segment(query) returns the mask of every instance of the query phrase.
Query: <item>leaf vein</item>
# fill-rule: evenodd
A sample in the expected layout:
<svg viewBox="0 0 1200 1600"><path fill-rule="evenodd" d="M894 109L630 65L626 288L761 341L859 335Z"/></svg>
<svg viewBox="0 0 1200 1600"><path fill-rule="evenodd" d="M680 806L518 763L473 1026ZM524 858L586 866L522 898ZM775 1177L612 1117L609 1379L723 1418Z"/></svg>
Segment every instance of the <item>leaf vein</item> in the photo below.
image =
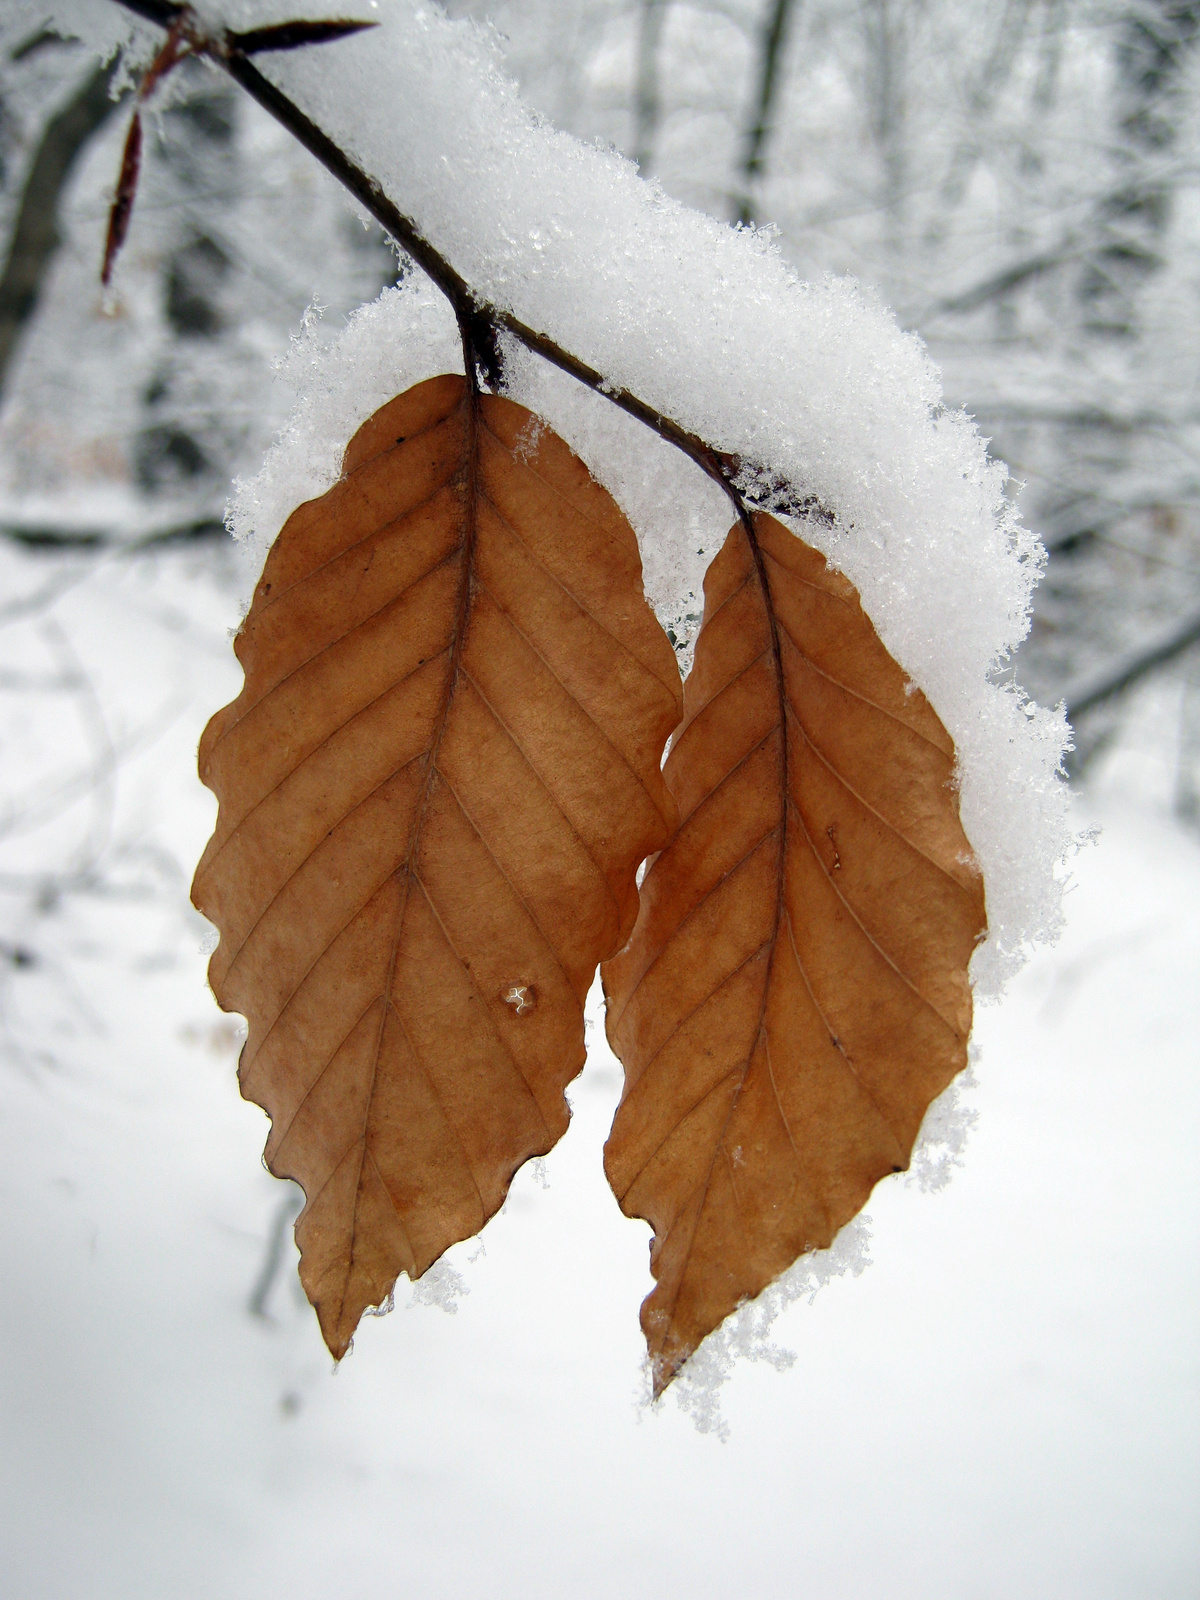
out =
<svg viewBox="0 0 1200 1600"><path fill-rule="evenodd" d="M385 998L375 993L344 1033L298 1102L283 1129L275 1140L272 1155L273 1162L281 1156L296 1119L325 1076L340 1051L373 1007ZM243 1086L248 1087L249 1069L243 1076ZM259 1058L256 1052L255 1061Z"/></svg>
<svg viewBox="0 0 1200 1600"><path fill-rule="evenodd" d="M359 538L339 549L318 565L275 592L260 606L260 613L265 613L285 597L373 538L401 531L412 516L432 502L447 486L449 479L444 479L427 494L387 522L371 528ZM344 481L350 483L356 474L376 456L360 464ZM413 440L421 435L413 435Z"/></svg>
<svg viewBox="0 0 1200 1600"><path fill-rule="evenodd" d="M816 848L803 817L789 793L787 802L797 816L814 859L839 900L848 912L853 922L867 941L887 965L922 1004L940 1020L957 1040L961 1037L958 1030L942 1014L933 1001L926 996L879 943L842 892Z"/></svg>
<svg viewBox="0 0 1200 1600"><path fill-rule="evenodd" d="M678 705L678 682L673 686L646 664L633 648L612 631L557 574L552 571L530 547L517 528L485 491L481 491L480 498L484 499L496 518L509 532L531 562L540 569L553 584L572 601L583 615L616 644L618 648L636 664L643 674L661 686L671 698L672 704ZM577 509L566 497L559 495L573 510Z"/></svg>
<svg viewBox="0 0 1200 1600"><path fill-rule="evenodd" d="M216 750L234 730L253 713L271 701L297 674L396 606L421 584L455 560L462 551L464 543L460 542L450 552L375 611L357 621L308 657L291 668L255 701L244 708L237 718L228 725L214 742L209 753L210 762Z"/></svg>
<svg viewBox="0 0 1200 1600"><path fill-rule="evenodd" d="M446 648L422 662L388 685L344 722L333 728L285 774L246 811L230 831L206 867L206 876L210 873L226 847L258 809L310 762L340 733L350 727L389 694L411 680L416 674L448 654L450 647ZM402 765L389 776L394 777L404 769ZM418 752L416 759L425 752Z"/></svg>
<svg viewBox="0 0 1200 1600"><path fill-rule="evenodd" d="M405 1224L395 1199L381 1171L373 1151L368 1147L367 1155L378 1179L389 1201L410 1259L410 1266L407 1270L411 1273L415 1272L416 1258Z"/></svg>
<svg viewBox="0 0 1200 1600"><path fill-rule="evenodd" d="M685 1124L723 1084L738 1073L744 1071L744 1064L739 1062L717 1079L675 1120L624 1186L618 1197L622 1202L656 1157L677 1135ZM638 1080L639 1084L643 1081L644 1075Z"/></svg>
<svg viewBox="0 0 1200 1600"><path fill-rule="evenodd" d="M846 694L879 713L915 738L928 745L945 759L949 759L948 753L936 742L888 709L843 681L817 664L798 643L782 621L776 615L776 622L780 634L810 668L815 673Z"/></svg>
<svg viewBox="0 0 1200 1600"><path fill-rule="evenodd" d="M551 801L556 812L561 818L588 858L603 884L617 914L619 927L620 921L620 907L611 883L595 857L591 848L561 804L546 780L532 761L514 732L503 719L469 670L465 666L460 669L497 725L523 760L539 786ZM439 776L444 776L439 769Z"/></svg>
<svg viewBox="0 0 1200 1600"><path fill-rule="evenodd" d="M415 1060L425 1078L443 1119L458 1147L462 1162L471 1180L479 1206L481 1228L487 1220L487 1210L479 1183L469 1157L462 1135L447 1110L434 1076L422 1054L417 1048L400 1006L390 995L387 1001L395 1015ZM428 903L429 897L425 885L417 878ZM452 952L457 959L457 952Z"/></svg>
<svg viewBox="0 0 1200 1600"><path fill-rule="evenodd" d="M614 1032L633 999L648 975L665 955L680 932L732 875L770 838L781 829L778 823L756 840L721 876L674 927L659 950L643 970L628 996L619 1017L612 1024Z"/></svg>
<svg viewBox="0 0 1200 1600"><path fill-rule="evenodd" d="M420 888L449 950L462 969L470 985L480 1002L493 1036L512 1066L517 1077L523 1084L538 1114L548 1138L554 1139L539 1102L516 1057L497 1027L487 1000L479 988L472 971L465 963L453 943L427 886L420 877L416 876L415 880Z"/></svg>
<svg viewBox="0 0 1200 1600"><path fill-rule="evenodd" d="M903 1160L903 1149L899 1136L870 1089L858 1073L835 1032L816 994L798 950L790 910L785 909L784 919L788 930L789 942L795 963L821 1024L825 1029L843 1067L851 1076L869 1102L888 1133L895 1142L899 1153Z"/></svg>
<svg viewBox="0 0 1200 1600"><path fill-rule="evenodd" d="M973 901L974 895L940 863L867 800L826 756L813 739L789 700L787 709L807 745L840 785L891 833L951 884L959 892Z"/></svg>
<svg viewBox="0 0 1200 1600"><path fill-rule="evenodd" d="M687 736L703 716L713 706L749 672L770 653L769 644L764 650L741 668L704 702L686 721L672 747L672 755L682 747Z"/></svg>
<svg viewBox="0 0 1200 1600"><path fill-rule="evenodd" d="M607 747L630 774L646 796L652 809L669 830L672 820L667 818L653 799L645 782L622 751L617 747L607 732L583 703L565 684L546 658L492 591L481 581L477 579L478 588L492 600L500 615L546 670L571 701L587 719Z"/></svg>
<svg viewBox="0 0 1200 1600"><path fill-rule="evenodd" d="M559 970L582 1015L582 1009L573 984L554 945L544 930L537 916L525 897L512 881L496 854L492 846L466 808L456 790L444 773L439 770L439 777L454 800L462 816L476 836L512 894L524 910Z"/></svg>
<svg viewBox="0 0 1200 1600"><path fill-rule="evenodd" d="M427 752L421 751L386 776L337 820L295 866L271 896L231 957L222 982L226 981L249 941L290 884L338 828L344 825L355 813L359 811L383 789L410 767L426 757ZM397 869L393 866L388 876Z"/></svg>

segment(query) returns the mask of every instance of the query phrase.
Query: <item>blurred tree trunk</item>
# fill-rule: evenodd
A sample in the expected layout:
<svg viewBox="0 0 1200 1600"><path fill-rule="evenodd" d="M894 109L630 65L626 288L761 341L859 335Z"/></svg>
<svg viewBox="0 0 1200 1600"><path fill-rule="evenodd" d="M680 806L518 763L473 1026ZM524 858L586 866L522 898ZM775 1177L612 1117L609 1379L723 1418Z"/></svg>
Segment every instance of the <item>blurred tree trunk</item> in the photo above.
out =
<svg viewBox="0 0 1200 1600"><path fill-rule="evenodd" d="M907 177L907 157L905 135L908 6L895 0L871 0L863 7L862 18L867 48L868 83L867 110L870 129L880 160L882 172L881 202L888 248L894 255L902 249Z"/></svg>
<svg viewBox="0 0 1200 1600"><path fill-rule="evenodd" d="M740 168L742 187L736 206L736 220L745 225L755 221L757 195L765 167L765 145L772 127L780 76L780 68L790 16L794 8L794 0L770 0L760 33L755 96L743 137L743 150Z"/></svg>
<svg viewBox="0 0 1200 1600"><path fill-rule="evenodd" d="M653 157L661 111L659 80L659 59L660 43L669 0L642 0L638 47L634 110L635 130L632 156L643 176L648 173Z"/></svg>
<svg viewBox="0 0 1200 1600"><path fill-rule="evenodd" d="M109 93L117 65L116 60L92 73L62 109L49 119L28 173L0 286L0 397L22 328L34 314L48 268L61 242L58 224L59 202L81 152L117 106Z"/></svg>

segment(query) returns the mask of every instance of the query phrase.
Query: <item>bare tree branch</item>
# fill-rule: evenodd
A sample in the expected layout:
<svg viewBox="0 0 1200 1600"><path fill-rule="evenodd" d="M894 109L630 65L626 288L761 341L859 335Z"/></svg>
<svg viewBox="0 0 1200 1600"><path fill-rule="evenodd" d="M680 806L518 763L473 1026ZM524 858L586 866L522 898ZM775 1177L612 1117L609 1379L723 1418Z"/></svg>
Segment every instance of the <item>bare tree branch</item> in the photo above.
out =
<svg viewBox="0 0 1200 1600"><path fill-rule="evenodd" d="M965 108L968 133L959 139L940 189L939 198L944 213L927 228L926 242L932 246L940 243L944 235L947 216L961 203L982 153L979 130L1008 83L1020 45L1026 32L1032 0L1007 0L994 42L978 74L968 88Z"/></svg>
<svg viewBox="0 0 1200 1600"><path fill-rule="evenodd" d="M293 1184L288 1189L276 1208L269 1230L262 1265L248 1300L248 1309L251 1315L267 1320L269 1315L267 1305L272 1289L283 1265L287 1246L289 1224L294 1222L303 1205L303 1196Z"/></svg>
<svg viewBox="0 0 1200 1600"><path fill-rule="evenodd" d="M1025 282L1042 275L1083 255L1086 251L1071 238L1055 248L1019 261L959 293L944 298L929 308L924 317L965 312L976 309L991 300L1001 296Z"/></svg>
<svg viewBox="0 0 1200 1600"><path fill-rule="evenodd" d="M1158 668L1177 658L1200 640L1200 614L1194 614L1180 622L1167 634L1151 645L1066 696L1068 715L1075 721L1123 692Z"/></svg>
<svg viewBox="0 0 1200 1600"><path fill-rule="evenodd" d="M0 537L29 548L63 550L88 550L118 545L122 550L134 553L168 544L185 543L224 535L224 522L218 516L209 516L151 531L132 539L120 540L115 529L73 529L41 524L0 523Z"/></svg>

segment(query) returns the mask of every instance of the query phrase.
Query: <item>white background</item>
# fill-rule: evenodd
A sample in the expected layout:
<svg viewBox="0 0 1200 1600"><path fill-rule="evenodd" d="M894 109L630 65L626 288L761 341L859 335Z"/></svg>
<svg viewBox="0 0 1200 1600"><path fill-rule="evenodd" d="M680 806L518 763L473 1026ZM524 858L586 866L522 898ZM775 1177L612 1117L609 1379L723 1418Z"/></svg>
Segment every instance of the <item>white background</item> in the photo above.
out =
<svg viewBox="0 0 1200 1600"><path fill-rule="evenodd" d="M1098 773L1084 812L1104 833L1077 861L1066 938L1033 961L1002 1006L979 1013L978 1124L952 1185L936 1196L888 1179L871 1200L873 1266L790 1308L775 1334L798 1358L787 1372L742 1364L721 1394L731 1439L699 1434L669 1396L656 1413L638 1407L648 1229L622 1218L603 1181L599 1154L620 1084L597 1023L570 1133L547 1161L548 1190L526 1168L484 1241L453 1252L468 1289L454 1314L409 1302L403 1279L394 1315L366 1322L336 1377L286 1263L262 1320L246 1309L283 1190L259 1165L265 1118L236 1096L234 1033L204 989L201 922L185 908L186 875L211 825L213 806L191 766L201 722L238 687L227 639L237 583L214 579L212 553L100 562L53 611L105 695L110 729L136 731L151 704L167 707L120 767L112 834L179 866L149 898L70 894L29 925L39 965L11 972L0 991L7 1051L0 1070L0 1592L9 1600L231 1600L361 1594L463 1600L761 1596L843 1600L1185 1600L1200 1588L1198 1068L1200 843L1169 816L1171 699L1146 698L1137 736ZM5 594L32 591L53 567L5 552ZM34 720L10 751L54 765L55 729ZM46 638L11 627L4 636L29 668Z"/></svg>

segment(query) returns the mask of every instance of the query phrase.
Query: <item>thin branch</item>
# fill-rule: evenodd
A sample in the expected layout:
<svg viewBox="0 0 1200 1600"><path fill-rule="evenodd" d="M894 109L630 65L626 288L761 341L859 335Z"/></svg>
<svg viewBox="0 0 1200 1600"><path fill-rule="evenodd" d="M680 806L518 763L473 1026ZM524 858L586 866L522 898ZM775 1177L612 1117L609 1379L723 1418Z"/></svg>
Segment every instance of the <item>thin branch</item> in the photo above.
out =
<svg viewBox="0 0 1200 1600"><path fill-rule="evenodd" d="M52 27L42 27L17 44L10 50L8 58L11 63L19 63L32 57L49 48L55 48L71 42Z"/></svg>
<svg viewBox="0 0 1200 1600"><path fill-rule="evenodd" d="M204 36L194 18L192 48L225 70L254 100L294 136L365 207L447 297L485 375L494 382L501 372L498 332L504 332L638 420L692 459L723 488L740 516L748 499L757 504L753 490L743 494L736 483L745 468L755 466L716 449L672 418L625 389L611 384L600 372L516 316L480 300L464 278L369 176L310 118L236 49L229 34L214 39ZM785 484L774 482L770 494L772 507L788 514L834 519L814 496L803 496ZM116 4L168 30L189 11L172 0L113 0Z"/></svg>
<svg viewBox="0 0 1200 1600"><path fill-rule="evenodd" d="M135 553L162 545L183 543L215 537L225 532L225 525L219 517L211 516L154 530L129 540L118 540L115 531L95 528L80 530L43 525L28 525L0 522L0 537L29 548L79 551L113 547L126 552Z"/></svg>
<svg viewBox="0 0 1200 1600"><path fill-rule="evenodd" d="M965 117L967 132L960 137L940 187L939 200L946 214L952 213L962 201L973 173L982 155L984 122L1007 85L1028 24L1032 0L1007 0L992 48L966 94ZM935 220L926 233L926 245L935 246L943 241L947 217L943 215Z"/></svg>
<svg viewBox="0 0 1200 1600"><path fill-rule="evenodd" d="M969 312L1007 293L1020 285L1078 261L1096 257L1124 243L1113 231L1113 215L1137 202L1127 177L1118 187L1105 189L1093 195L1081 220L1062 234L1056 242L995 272L960 292L931 303L921 314L921 321L940 315ZM1191 166L1172 160L1142 174L1143 187L1153 191L1191 174Z"/></svg>
<svg viewBox="0 0 1200 1600"><path fill-rule="evenodd" d="M1058 520L1061 525L1054 531L1042 534L1042 542L1048 554L1074 552L1094 541L1118 548L1126 548L1110 537L1108 530L1134 516L1147 512L1156 512L1167 506L1193 502L1197 496L1197 486L1192 482L1175 485L1173 491L1126 498L1101 497L1097 494L1081 493L1044 513L1044 517ZM1144 550L1134 550L1143 559L1160 560ZM1179 570L1192 571L1189 566Z"/></svg>
<svg viewBox="0 0 1200 1600"><path fill-rule="evenodd" d="M268 1300L285 1258L288 1225L294 1221L302 1207L304 1196L295 1185L290 1185L277 1207L270 1227L262 1264L248 1301L248 1309L251 1315L268 1320Z"/></svg>
<svg viewBox="0 0 1200 1600"><path fill-rule="evenodd" d="M104 748L86 765L60 772L5 799L0 807L0 841L22 837L34 832L70 809L83 797L111 779L123 760L134 753L153 745L181 713L186 704L186 696L176 692L165 699L150 717L114 742L105 731Z"/></svg>
<svg viewBox="0 0 1200 1600"><path fill-rule="evenodd" d="M1096 679L1089 685L1081 685L1078 691L1066 696L1068 714L1072 720L1078 719L1098 706L1114 698L1159 667L1167 664L1200 641L1200 612L1186 618L1167 634L1154 643Z"/></svg>
<svg viewBox="0 0 1200 1600"><path fill-rule="evenodd" d="M59 572L32 594L24 595L0 605L0 627L46 612L67 592L81 583L87 576L91 566L85 561L75 563L65 572Z"/></svg>
<svg viewBox="0 0 1200 1600"><path fill-rule="evenodd" d="M929 308L926 317L966 312L977 308L1030 280L1043 275L1082 256L1086 247L1077 245L1072 238L1049 251L1038 254L1016 263L961 292L942 299Z"/></svg>

